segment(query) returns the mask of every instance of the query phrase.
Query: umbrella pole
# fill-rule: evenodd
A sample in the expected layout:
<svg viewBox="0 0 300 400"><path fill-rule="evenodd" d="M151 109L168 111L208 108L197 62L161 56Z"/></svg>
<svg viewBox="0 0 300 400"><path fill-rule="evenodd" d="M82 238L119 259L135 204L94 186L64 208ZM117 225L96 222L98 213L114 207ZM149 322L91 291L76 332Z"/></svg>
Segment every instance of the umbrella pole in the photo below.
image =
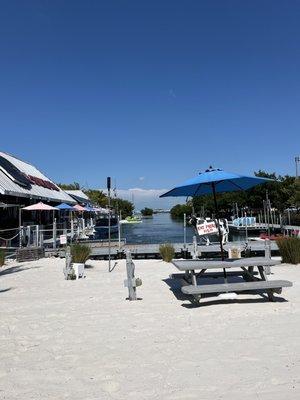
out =
<svg viewBox="0 0 300 400"><path fill-rule="evenodd" d="M221 252L221 258L223 262L224 260L224 252L222 240L222 236L220 227L219 218L219 214L217 202L216 195L215 183L213 181L212 186L213 196L214 200L214 204L215 208L216 216L218 227L219 240ZM223 268L224 278L227 284L227 277L226 270L227 269Z"/></svg>

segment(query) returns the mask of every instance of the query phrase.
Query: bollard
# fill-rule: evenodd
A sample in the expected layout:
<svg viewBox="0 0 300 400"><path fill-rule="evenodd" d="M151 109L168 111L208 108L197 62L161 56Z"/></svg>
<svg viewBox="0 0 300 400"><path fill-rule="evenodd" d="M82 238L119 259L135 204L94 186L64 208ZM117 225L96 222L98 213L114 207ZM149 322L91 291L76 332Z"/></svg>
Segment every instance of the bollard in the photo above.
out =
<svg viewBox="0 0 300 400"><path fill-rule="evenodd" d="M65 256L65 266L63 270L64 275L66 280L70 279L69 276L70 278L72 268L71 263L72 261L70 245L66 247Z"/></svg>
<svg viewBox="0 0 300 400"><path fill-rule="evenodd" d="M128 288L128 298L130 301L135 300L137 300L136 291L136 287L142 285L142 282L140 278L135 278L134 274L135 270L135 266L132 260L131 254L129 250L126 253L126 262L127 278L124 282L124 286Z"/></svg>
<svg viewBox="0 0 300 400"><path fill-rule="evenodd" d="M193 236L193 250L192 259L198 259L199 256L198 251L197 237L195 236Z"/></svg>
<svg viewBox="0 0 300 400"><path fill-rule="evenodd" d="M265 258L271 259L271 241L269 239L265 239ZM271 271L269 266L265 266L264 269L266 275L270 275L271 273Z"/></svg>
<svg viewBox="0 0 300 400"><path fill-rule="evenodd" d="M56 217L53 221L53 249L56 249L57 233L57 228Z"/></svg>

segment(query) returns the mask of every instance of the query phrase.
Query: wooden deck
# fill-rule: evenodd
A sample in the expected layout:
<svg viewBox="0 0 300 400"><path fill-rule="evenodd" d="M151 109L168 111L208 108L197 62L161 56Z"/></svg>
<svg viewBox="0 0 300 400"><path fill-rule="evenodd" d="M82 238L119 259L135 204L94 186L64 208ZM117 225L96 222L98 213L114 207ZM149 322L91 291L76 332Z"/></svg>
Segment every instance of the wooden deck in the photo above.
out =
<svg viewBox="0 0 300 400"><path fill-rule="evenodd" d="M116 259L121 258L125 258L126 251L130 250L133 259L141 258L142 259L159 259L160 258L159 248L160 244L124 244L120 249L116 246L111 248L111 257ZM192 258L193 250L193 245L188 243L185 250L183 243L173 243L175 251L175 258ZM199 245L197 248L203 257L214 257L220 255L220 248L219 244L213 244L209 246ZM265 251L265 242L249 242L249 255L254 256L263 255ZM94 247L92 245L92 250L91 257L98 259L108 259L108 246ZM239 246L244 247L244 242L231 242L224 247L235 247ZM278 252L278 248L275 242L271 242L271 250L273 255Z"/></svg>

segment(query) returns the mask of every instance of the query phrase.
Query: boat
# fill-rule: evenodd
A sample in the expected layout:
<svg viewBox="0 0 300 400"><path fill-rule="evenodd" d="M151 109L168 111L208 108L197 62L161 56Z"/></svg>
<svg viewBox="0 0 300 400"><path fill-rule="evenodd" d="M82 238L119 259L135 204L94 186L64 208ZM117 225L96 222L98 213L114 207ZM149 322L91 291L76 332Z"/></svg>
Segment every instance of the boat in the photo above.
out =
<svg viewBox="0 0 300 400"><path fill-rule="evenodd" d="M135 224L142 223L142 221L140 217L136 216L130 216L126 217L126 219L120 220L120 224Z"/></svg>

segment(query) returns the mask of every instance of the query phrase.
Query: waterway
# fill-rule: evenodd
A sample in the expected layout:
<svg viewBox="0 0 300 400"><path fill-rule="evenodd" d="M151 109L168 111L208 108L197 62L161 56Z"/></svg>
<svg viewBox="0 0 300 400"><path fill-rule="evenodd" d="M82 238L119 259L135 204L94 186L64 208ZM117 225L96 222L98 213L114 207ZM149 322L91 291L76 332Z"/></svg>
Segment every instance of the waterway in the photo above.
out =
<svg viewBox="0 0 300 400"><path fill-rule="evenodd" d="M125 224L121 225L121 237L126 239L126 243L142 243L146 244L157 243L183 243L184 239L184 230L182 221L172 219L169 213L163 213L159 214L154 214L152 218L144 218L140 224ZM187 225L186 234L187 243L192 243L195 232L193 227ZM245 238L244 233L239 233L241 234L230 235L229 240L244 240ZM216 236L215 240L217 240Z"/></svg>

